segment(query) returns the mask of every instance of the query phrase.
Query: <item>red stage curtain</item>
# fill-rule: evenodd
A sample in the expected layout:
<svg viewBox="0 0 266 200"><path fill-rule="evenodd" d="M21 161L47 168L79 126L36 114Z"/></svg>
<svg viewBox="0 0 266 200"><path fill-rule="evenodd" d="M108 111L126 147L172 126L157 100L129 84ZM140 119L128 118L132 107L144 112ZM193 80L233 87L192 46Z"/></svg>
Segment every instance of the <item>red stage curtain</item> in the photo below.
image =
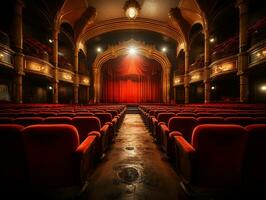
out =
<svg viewBox="0 0 266 200"><path fill-rule="evenodd" d="M108 103L158 103L162 102L162 69L159 63L154 60L145 58L145 57L138 55L126 55L128 56L119 57L115 59L110 60L105 63L102 68L101 97L101 102Z"/></svg>

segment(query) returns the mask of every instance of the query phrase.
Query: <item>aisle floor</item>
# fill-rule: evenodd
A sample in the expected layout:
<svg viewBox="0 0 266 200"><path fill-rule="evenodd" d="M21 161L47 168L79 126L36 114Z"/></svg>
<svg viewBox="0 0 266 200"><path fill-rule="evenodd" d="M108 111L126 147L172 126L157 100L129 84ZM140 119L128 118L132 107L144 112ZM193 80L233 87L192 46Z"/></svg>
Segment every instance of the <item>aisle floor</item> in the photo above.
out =
<svg viewBox="0 0 266 200"><path fill-rule="evenodd" d="M170 164L166 157L156 144L153 138L145 126L139 114L127 114L115 140L115 142L108 151L105 157L97 167L89 180L89 184L84 199L103 200L144 200L148 199L157 200L183 200L187 199L180 187L179 184L178 178L174 169Z"/></svg>

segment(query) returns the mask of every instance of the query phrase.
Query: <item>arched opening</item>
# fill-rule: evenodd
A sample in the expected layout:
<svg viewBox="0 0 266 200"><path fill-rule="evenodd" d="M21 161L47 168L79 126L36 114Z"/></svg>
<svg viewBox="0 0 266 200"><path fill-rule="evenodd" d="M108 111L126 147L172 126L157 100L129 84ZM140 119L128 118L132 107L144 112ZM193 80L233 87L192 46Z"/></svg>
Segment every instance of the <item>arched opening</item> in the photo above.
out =
<svg viewBox="0 0 266 200"><path fill-rule="evenodd" d="M72 28L69 24L65 23L63 23L60 28L60 31L58 39L58 65L60 68L67 69L72 71L73 70L74 62L74 41L73 43L74 37L74 33Z"/></svg>
<svg viewBox="0 0 266 200"><path fill-rule="evenodd" d="M82 75L88 76L89 75L89 71L88 67L87 60L85 53L81 50L79 50L78 57L78 72L81 76ZM79 103L84 104L88 102L88 86L83 85L79 85Z"/></svg>
<svg viewBox="0 0 266 200"><path fill-rule="evenodd" d="M185 71L185 53L183 49L179 52L179 53L177 57L177 64L176 69L174 73L175 77L176 76L184 75ZM178 85L174 87L175 93L175 101L178 103L184 103L185 101L185 92L184 85Z"/></svg>
<svg viewBox="0 0 266 200"><path fill-rule="evenodd" d="M203 103L204 101L204 85L203 81L199 81L197 82L191 83L189 89L189 95L190 103Z"/></svg>
<svg viewBox="0 0 266 200"><path fill-rule="evenodd" d="M102 68L104 63L111 59L114 59L118 57L128 55L129 53L129 47L134 47L136 51L136 55L140 55L144 56L148 59L151 59L156 61L161 64L162 70L162 76L160 84L161 84L162 88L162 102L167 103L169 102L170 86L170 74L171 64L169 60L166 55L158 51L153 47L155 46L146 45L145 43L137 41L136 41L132 39L131 40L119 44L115 46L111 46L109 49L102 53L97 56L94 62L93 67L93 77L95 78L93 81L94 88L95 94L95 101L98 102L100 101L100 94L102 85L101 84Z"/></svg>
<svg viewBox="0 0 266 200"><path fill-rule="evenodd" d="M211 95L210 97L212 102L239 102L239 78L235 73L231 73L229 74L223 75L216 77L214 77L211 81Z"/></svg>
<svg viewBox="0 0 266 200"><path fill-rule="evenodd" d="M236 4L229 4L229 5L225 7L218 12L218 10L216 14L211 21L210 28L210 38L214 39L210 42L210 48L212 60L213 61L229 56L234 55L238 53L238 49L239 37L238 38L239 30L239 12L237 6L234 5Z"/></svg>
<svg viewBox="0 0 266 200"><path fill-rule="evenodd" d="M192 28L190 32L189 39L190 37L190 44L189 51L190 49L189 56L189 71L192 71L203 67L204 65L204 38L203 29L201 24L195 24Z"/></svg>
<svg viewBox="0 0 266 200"><path fill-rule="evenodd" d="M255 44L264 40L265 39L266 29L266 19L265 8L265 4L263 1L255 0L251 0L253 1L249 1L249 5L248 9L249 15L249 21L248 23L249 29L248 29L250 37L249 36L251 46Z"/></svg>
<svg viewBox="0 0 266 200"><path fill-rule="evenodd" d="M160 64L156 61L145 57L140 55L126 55L113 59L109 60L103 64L101 71L101 98L100 102L109 103L162 103L162 68Z"/></svg>

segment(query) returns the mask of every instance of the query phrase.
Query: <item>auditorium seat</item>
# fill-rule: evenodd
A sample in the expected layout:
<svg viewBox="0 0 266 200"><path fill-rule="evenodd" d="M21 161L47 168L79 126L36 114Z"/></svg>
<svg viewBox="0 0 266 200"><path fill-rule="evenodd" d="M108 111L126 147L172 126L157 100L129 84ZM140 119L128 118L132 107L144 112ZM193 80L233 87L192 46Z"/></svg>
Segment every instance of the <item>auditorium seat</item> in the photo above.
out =
<svg viewBox="0 0 266 200"><path fill-rule="evenodd" d="M230 124L235 124L243 126L245 126L256 123L256 122L255 118L249 117L227 117L225 118L224 119L225 123Z"/></svg>
<svg viewBox="0 0 266 200"><path fill-rule="evenodd" d="M247 138L247 132L245 128L238 125L214 125L207 124L203 125L199 125L194 129L191 144L181 136L174 136L176 152L179 159L178 170L180 173L181 181L181 185L186 192L202 195L208 192L209 194L216 193L225 194L223 193L238 191L241 184L242 168Z"/></svg>
<svg viewBox="0 0 266 200"><path fill-rule="evenodd" d="M1 158L0 173L0 190L2 191L6 189L15 192L17 188L22 188L27 184L27 180L26 173L27 175L26 166L26 162L23 144L23 139L22 132L23 126L14 124L0 124L0 154Z"/></svg>
<svg viewBox="0 0 266 200"><path fill-rule="evenodd" d="M224 118L222 117L214 117L211 116L207 117L198 117L197 120L199 124L224 124L225 122L224 123Z"/></svg>
<svg viewBox="0 0 266 200"><path fill-rule="evenodd" d="M48 117L44 119L43 123L46 124L72 124L72 118L70 117L66 117L66 116L64 117Z"/></svg>
<svg viewBox="0 0 266 200"><path fill-rule="evenodd" d="M51 189L66 188L78 186L79 187L83 185L89 174L87 172L91 170L87 168L91 158L91 148L93 148L93 143L94 137L88 137L80 144L78 132L75 126L63 124L58 124L54 125L34 125L26 127L23 131L24 142L28 168L30 185L32 189L41 190Z"/></svg>
<svg viewBox="0 0 266 200"><path fill-rule="evenodd" d="M43 122L44 118L40 117L18 117L20 118L16 118L14 121L15 124L19 124L25 126L27 126L37 124L41 124Z"/></svg>
<svg viewBox="0 0 266 200"><path fill-rule="evenodd" d="M175 113L171 112L160 112L157 116L157 118L152 118L153 128L152 127L153 132L154 133L152 133L155 138L157 138L158 141L160 141L160 137L161 135L160 131L161 131L160 125L163 124L169 125L168 124L168 122L170 118L176 116Z"/></svg>
<svg viewBox="0 0 266 200"><path fill-rule="evenodd" d="M100 120L96 117L91 117L93 116L89 117L74 117L72 120L72 124L77 128L79 135L81 141L85 140L89 133L92 131L98 132L98 134L94 134L97 136L97 152L100 157L105 150L106 152L106 150L108 146L108 139L109 125L105 124L102 128L101 125Z"/></svg>
<svg viewBox="0 0 266 200"><path fill-rule="evenodd" d="M12 124L14 120L14 118L8 117L0 117L0 124Z"/></svg>
<svg viewBox="0 0 266 200"><path fill-rule="evenodd" d="M266 124L266 117L256 117L255 120L256 120L256 124Z"/></svg>
<svg viewBox="0 0 266 200"><path fill-rule="evenodd" d="M164 124L160 125L161 127L161 139L162 143L161 143L163 150L167 152L167 154L171 157L175 157L175 155L173 153L173 148L174 148L173 144L173 140L174 132L172 135L171 132L176 131L180 132L187 141L189 142L191 141L191 137L193 130L198 124L196 118L192 117L173 117L171 118L170 118L168 123L168 127L165 125Z"/></svg>
<svg viewBox="0 0 266 200"><path fill-rule="evenodd" d="M266 124L252 124L254 125L250 125L246 126L246 127L248 134L248 139L245 158L244 166L243 179L244 187L249 190L252 191L254 190L258 192L262 192L265 190L266 184L266 153L265 149L266 143Z"/></svg>
<svg viewBox="0 0 266 200"><path fill-rule="evenodd" d="M110 133L108 135L109 139L108 137L108 140L110 144L114 138L116 128L115 128L117 125L117 120L112 119L112 115L109 113L100 112L97 112L93 114L96 116L94 117L98 117L101 123L101 127L102 127L106 124L110 126Z"/></svg>

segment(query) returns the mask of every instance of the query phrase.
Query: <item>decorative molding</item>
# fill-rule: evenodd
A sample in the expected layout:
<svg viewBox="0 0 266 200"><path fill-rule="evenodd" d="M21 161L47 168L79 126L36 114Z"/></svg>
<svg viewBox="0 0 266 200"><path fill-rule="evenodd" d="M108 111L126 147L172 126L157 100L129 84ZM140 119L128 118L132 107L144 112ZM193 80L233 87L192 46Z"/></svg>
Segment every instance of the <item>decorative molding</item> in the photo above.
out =
<svg viewBox="0 0 266 200"><path fill-rule="evenodd" d="M89 76L81 75L79 75L79 84L82 85L89 86L90 85L90 81Z"/></svg>
<svg viewBox="0 0 266 200"><path fill-rule="evenodd" d="M227 57L216 61L210 64L212 65L209 66L210 70L210 76L211 78L222 75L232 72L237 72L237 55L235 55L233 56Z"/></svg>
<svg viewBox="0 0 266 200"><path fill-rule="evenodd" d="M199 68L201 69L194 70L190 72L189 73L189 78L190 76L189 83L191 83L199 81L203 81L204 79L204 68Z"/></svg>
<svg viewBox="0 0 266 200"><path fill-rule="evenodd" d="M109 32L118 30L133 29L138 29L152 31L160 33L169 37L173 39L179 43L180 44L185 43L184 37L180 31L173 27L168 24L160 22L160 21L143 18L138 18L134 20L127 20L129 19L125 17L123 18L118 18L101 22L95 24L85 31L84 31L80 37L80 41L84 43L91 38L95 37L98 35Z"/></svg>
<svg viewBox="0 0 266 200"><path fill-rule="evenodd" d="M253 67L259 64L266 62L266 40L263 41L255 45L248 51L249 53L249 68Z"/></svg>
<svg viewBox="0 0 266 200"><path fill-rule="evenodd" d="M67 82L74 83L74 79L75 73L69 70L64 69L60 68L58 70L58 80Z"/></svg>
<svg viewBox="0 0 266 200"><path fill-rule="evenodd" d="M13 62L12 63L14 51L11 50L8 46L1 44L0 45L0 65L2 65L6 67L14 69Z"/></svg>
<svg viewBox="0 0 266 200"><path fill-rule="evenodd" d="M184 75L178 75L180 76L175 76L173 80L173 84L174 86L183 85L184 83Z"/></svg>
<svg viewBox="0 0 266 200"><path fill-rule="evenodd" d="M52 78L54 77L54 66L48 62L38 58L30 56L25 56L24 63L25 61L24 67L24 71L28 73L32 73L41 75L46 76Z"/></svg>
<svg viewBox="0 0 266 200"><path fill-rule="evenodd" d="M99 102L100 96L100 91L101 85L100 81L101 73L101 68L104 63L111 59L128 54L128 48L131 46L135 46L133 47L137 49L138 54L142 55L148 58L153 59L160 63L162 67L163 72L162 76L163 86L163 99L164 103L170 102L169 101L170 79L170 74L171 64L169 60L166 55L160 52L155 49L155 46L151 45L147 45L143 42L136 41L132 39L130 40L125 42L121 42L117 45L111 46L104 52L98 55L95 60L93 66L94 77L95 79L94 86L96 93L95 97L96 102Z"/></svg>

